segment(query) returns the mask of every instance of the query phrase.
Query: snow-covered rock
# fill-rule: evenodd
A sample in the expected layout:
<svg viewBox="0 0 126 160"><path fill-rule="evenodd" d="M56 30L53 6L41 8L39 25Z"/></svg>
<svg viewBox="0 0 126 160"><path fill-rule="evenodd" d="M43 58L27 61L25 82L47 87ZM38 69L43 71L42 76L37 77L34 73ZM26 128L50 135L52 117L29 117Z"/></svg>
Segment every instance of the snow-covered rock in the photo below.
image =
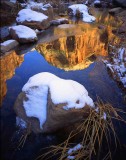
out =
<svg viewBox="0 0 126 160"><path fill-rule="evenodd" d="M115 80L122 83L125 89L126 87L126 48L120 48L115 52L113 52L112 56L111 61L104 61L104 62L109 69L112 75Z"/></svg>
<svg viewBox="0 0 126 160"><path fill-rule="evenodd" d="M20 11L19 12L16 19L17 23L20 24L28 26L35 29L45 29L49 27L50 25L48 16L44 15L43 13L39 13L30 9L23 9Z"/></svg>
<svg viewBox="0 0 126 160"><path fill-rule="evenodd" d="M95 21L96 18L93 16L89 15L88 11L88 7L86 5L82 4L75 4L68 7L69 16L70 15L72 15L78 17L82 17L84 22L91 22Z"/></svg>
<svg viewBox="0 0 126 160"><path fill-rule="evenodd" d="M47 72L43 72L33 76L28 81L24 86L22 90L22 92L18 97L15 104L14 108L18 116L19 117L29 124L27 125L31 124L31 129L35 132L51 132L63 127L67 126L80 120L81 120L88 115L90 108L94 108L94 104L92 99L88 96L88 93L86 89L80 84L79 83L72 80L68 80L62 79L52 74Z"/></svg>
<svg viewBox="0 0 126 160"><path fill-rule="evenodd" d="M53 15L54 15L53 11L53 7L49 4L45 4L45 5L42 3L33 2L29 2L26 8L29 9L42 13L49 17L50 20L53 19Z"/></svg>
<svg viewBox="0 0 126 160"><path fill-rule="evenodd" d="M16 25L18 26L13 26L9 28L9 30L11 37L21 43L27 43L37 41L37 36L35 32L35 31L28 27L23 25Z"/></svg>
<svg viewBox="0 0 126 160"><path fill-rule="evenodd" d="M102 5L100 0L95 0L94 2L94 6L97 7L101 7Z"/></svg>
<svg viewBox="0 0 126 160"><path fill-rule="evenodd" d="M4 41L4 42L0 44L0 49L2 53L4 53L11 50L17 46L18 46L19 43L15 40L11 39L11 40Z"/></svg>
<svg viewBox="0 0 126 160"><path fill-rule="evenodd" d="M69 24L69 20L65 18L61 18L59 19L53 20L49 23L52 25L56 25L65 24Z"/></svg>

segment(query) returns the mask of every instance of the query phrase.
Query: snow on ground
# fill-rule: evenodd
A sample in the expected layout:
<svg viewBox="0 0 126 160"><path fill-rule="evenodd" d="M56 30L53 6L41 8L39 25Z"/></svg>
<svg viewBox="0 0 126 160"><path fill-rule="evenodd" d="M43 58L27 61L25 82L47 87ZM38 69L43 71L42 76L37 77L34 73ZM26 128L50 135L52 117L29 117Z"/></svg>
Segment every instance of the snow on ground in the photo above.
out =
<svg viewBox="0 0 126 160"><path fill-rule="evenodd" d="M26 26L21 25L17 25L17 26L10 27L9 29L11 29L11 28L16 31L16 35L17 34L19 38L32 39L37 39L37 35L36 35L35 31L30 28Z"/></svg>
<svg viewBox="0 0 126 160"><path fill-rule="evenodd" d="M47 16L42 13L37 12L30 9L21 9L23 10L19 11L18 16L16 19L16 21L21 23L25 21L31 22L29 21L42 22L44 20L45 20L49 17Z"/></svg>
<svg viewBox="0 0 126 160"><path fill-rule="evenodd" d="M110 70L114 78L115 79L123 84L123 85L126 89L126 48L119 48L117 51L113 52L112 51L112 56L111 60L112 59L111 61L107 61L107 60L103 62L106 64L106 65Z"/></svg>
<svg viewBox="0 0 126 160"><path fill-rule="evenodd" d="M8 40L2 43L1 42L1 46L7 46L12 43L16 41L12 39L10 40Z"/></svg>
<svg viewBox="0 0 126 160"><path fill-rule="evenodd" d="M28 9L37 8L35 9L42 10L47 10L48 7L52 7L51 6L48 2L48 4L39 3L35 2L29 2L27 6L25 7Z"/></svg>
<svg viewBox="0 0 126 160"><path fill-rule="evenodd" d="M71 160L76 159L74 158L76 157L71 155L73 154L79 150L83 148L84 147L80 144L78 144L72 148L69 149L67 153L68 153L67 159L68 157L69 160L73 159Z"/></svg>
<svg viewBox="0 0 126 160"><path fill-rule="evenodd" d="M68 8L72 9L74 17L79 9L80 14L81 12L82 14L84 23L85 22L91 22L95 21L96 18L93 16L89 15L88 11L88 7L86 5L82 4L75 4L68 7Z"/></svg>
<svg viewBox="0 0 126 160"><path fill-rule="evenodd" d="M100 0L95 0L94 3L95 4L100 4L101 3Z"/></svg>
<svg viewBox="0 0 126 160"><path fill-rule="evenodd" d="M90 107L94 107L94 105L93 101L88 95L88 93L86 89L82 85L77 82L72 80L68 80L62 79L52 74L47 72L43 72L35 75L29 79L27 83L24 86L22 90L23 91L25 92L27 97L28 97L28 101L24 101L24 107L26 111L27 116L32 117L36 117L39 119L40 123L40 127L42 128L42 126L46 120L46 110L47 100L48 90L50 91L52 102L55 104L67 103L66 106L63 107L63 109L68 110L72 108L79 109L85 107L85 105L89 105Z"/></svg>

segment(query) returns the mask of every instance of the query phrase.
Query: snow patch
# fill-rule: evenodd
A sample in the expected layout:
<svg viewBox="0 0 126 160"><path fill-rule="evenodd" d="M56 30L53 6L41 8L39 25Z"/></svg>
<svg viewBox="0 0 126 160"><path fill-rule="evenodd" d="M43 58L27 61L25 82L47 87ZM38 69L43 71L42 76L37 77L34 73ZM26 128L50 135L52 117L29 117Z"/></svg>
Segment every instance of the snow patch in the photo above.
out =
<svg viewBox="0 0 126 160"><path fill-rule="evenodd" d="M83 148L83 147L80 143L78 144L72 148L71 147L68 151L68 155L70 155L75 152Z"/></svg>
<svg viewBox="0 0 126 160"><path fill-rule="evenodd" d="M30 28L26 26L21 25L15 26L8 28L11 29L11 28L16 31L16 33L20 39L21 38L33 39L37 39L37 35L36 35L35 31Z"/></svg>
<svg viewBox="0 0 126 160"><path fill-rule="evenodd" d="M22 9L18 14L18 18L17 16L16 20L19 24L19 21L21 23L25 21L31 22L29 21L42 22L44 20L45 20L49 17L47 16L42 13L37 12L30 9Z"/></svg>
<svg viewBox="0 0 126 160"><path fill-rule="evenodd" d="M78 10L81 14L82 13L84 23L85 22L92 22L96 20L97 19L93 16L89 15L88 11L88 7L86 5L82 4L75 4L68 7L68 8L72 9L74 17L76 14Z"/></svg>
<svg viewBox="0 0 126 160"><path fill-rule="evenodd" d="M27 83L24 86L22 90L23 91L25 92L28 99L28 101L24 101L23 104L26 111L27 116L32 117L36 117L39 119L40 123L40 127L42 128L42 126L46 120L46 109L47 101L48 91L50 91L51 97L53 103L56 104L67 103L65 104L67 105L62 108L68 110L72 108L79 109L85 107L85 105L89 105L90 107L94 107L94 105L93 101L88 95L88 93L86 89L80 84L79 83L72 80L68 80L62 79L52 74L47 72L43 72L35 75L29 79Z"/></svg>
<svg viewBox="0 0 126 160"><path fill-rule="evenodd" d="M7 46L12 43L16 41L12 39L10 40L8 40L0 44L3 46Z"/></svg>

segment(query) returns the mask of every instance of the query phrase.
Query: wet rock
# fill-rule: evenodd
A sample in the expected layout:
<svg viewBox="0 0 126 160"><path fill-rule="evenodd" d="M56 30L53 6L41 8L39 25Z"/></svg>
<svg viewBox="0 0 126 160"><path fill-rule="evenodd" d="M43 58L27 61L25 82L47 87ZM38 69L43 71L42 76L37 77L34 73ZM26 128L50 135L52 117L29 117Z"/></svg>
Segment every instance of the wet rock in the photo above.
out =
<svg viewBox="0 0 126 160"><path fill-rule="evenodd" d="M121 7L117 7L117 8L110 9L109 12L109 13L114 15L119 13L123 10L122 9Z"/></svg>
<svg viewBox="0 0 126 160"><path fill-rule="evenodd" d="M9 31L12 38L16 40L20 43L26 43L33 42L37 41L37 36L35 32L35 31L28 27L21 25L17 25L19 26L14 26L9 28Z"/></svg>
<svg viewBox="0 0 126 160"><path fill-rule="evenodd" d="M69 24L69 20L64 18L59 19L53 20L49 23L52 25L57 25L55 26L62 24Z"/></svg>
<svg viewBox="0 0 126 160"><path fill-rule="evenodd" d="M64 104L60 104L56 105L52 102L51 97L49 92L48 94L47 111L47 119L42 128L40 128L40 124L38 119L34 117L28 117L26 114L25 110L23 106L23 101L26 100L24 101L28 100L25 92L21 92L23 93L20 93L15 103L14 108L15 111L18 117L24 120L27 124L27 125L30 129L32 131L36 133L41 133L39 132L46 133L50 133L62 128L66 126L68 126L76 122L78 122L82 120L88 116L90 109L88 106L86 106L82 109L78 109L64 110L63 108Z"/></svg>
<svg viewBox="0 0 126 160"><path fill-rule="evenodd" d="M19 43L15 40L8 40L0 44L0 48L2 53L4 53L11 50L17 46L18 46Z"/></svg>
<svg viewBox="0 0 126 160"><path fill-rule="evenodd" d="M16 19L17 23L20 24L27 26L31 28L38 29L45 29L49 27L50 25L49 19L48 16L45 15L41 13L35 12L37 11L33 11L30 9L22 9L18 14L17 18Z"/></svg>

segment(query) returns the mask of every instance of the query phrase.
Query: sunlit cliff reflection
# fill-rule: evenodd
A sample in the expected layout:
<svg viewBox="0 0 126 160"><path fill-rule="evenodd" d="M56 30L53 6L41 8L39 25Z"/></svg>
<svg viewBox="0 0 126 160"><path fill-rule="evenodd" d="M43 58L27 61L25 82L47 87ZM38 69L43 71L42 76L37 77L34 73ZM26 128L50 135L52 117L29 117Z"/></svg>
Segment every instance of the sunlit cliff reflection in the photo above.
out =
<svg viewBox="0 0 126 160"><path fill-rule="evenodd" d="M57 67L68 71L69 70L78 70L86 68L92 63L92 58L93 54L95 56L99 55L106 56L107 54L107 44L108 42L106 38L104 38L104 36L105 32L107 36L106 30L102 33L96 28L92 30L86 30L82 32L84 33L80 35L76 35L65 37L60 38L54 41L48 42L49 43L40 44L36 46L37 51L39 51L45 58L50 64ZM102 37L103 35L103 39L102 41Z"/></svg>
<svg viewBox="0 0 126 160"><path fill-rule="evenodd" d="M6 80L10 79L15 73L15 69L24 61L24 57L23 55L21 56L17 55L15 51L12 51L12 52L5 55L1 57L0 58L0 65L1 69L0 78L0 87L1 85L0 90L0 106L2 103L2 101L4 97L5 96L7 91Z"/></svg>

